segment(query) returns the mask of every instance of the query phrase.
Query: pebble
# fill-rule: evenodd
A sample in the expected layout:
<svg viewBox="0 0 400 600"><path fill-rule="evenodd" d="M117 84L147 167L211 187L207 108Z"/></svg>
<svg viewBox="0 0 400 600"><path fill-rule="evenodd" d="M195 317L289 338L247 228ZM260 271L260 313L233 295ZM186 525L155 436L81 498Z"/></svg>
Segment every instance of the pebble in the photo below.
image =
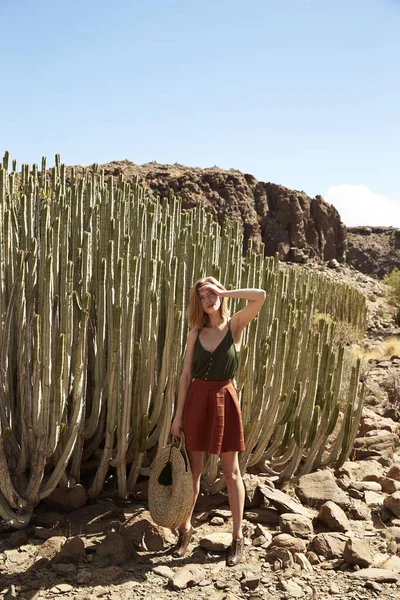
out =
<svg viewBox="0 0 400 600"><path fill-rule="evenodd" d="M224 525L225 522L223 518L221 517L216 517L218 516L214 517L213 517L210 522L212 526L213 525L220 526Z"/></svg>
<svg viewBox="0 0 400 600"><path fill-rule="evenodd" d="M50 589L50 591L53 593L65 593L73 591L73 586L69 584L59 584Z"/></svg>

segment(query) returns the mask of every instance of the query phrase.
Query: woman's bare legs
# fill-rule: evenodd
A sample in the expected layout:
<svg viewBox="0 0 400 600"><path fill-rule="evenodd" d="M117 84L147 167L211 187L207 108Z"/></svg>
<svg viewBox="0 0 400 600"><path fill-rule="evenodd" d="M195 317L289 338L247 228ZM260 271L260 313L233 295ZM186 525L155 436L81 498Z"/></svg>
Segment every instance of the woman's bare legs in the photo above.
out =
<svg viewBox="0 0 400 600"><path fill-rule="evenodd" d="M179 529L183 532L188 531L191 527L191 520L194 508L196 503L200 488L200 480L203 469L204 463L204 452L197 451L193 451L187 450L188 454L192 473L193 481L194 495L193 504L190 513L187 518L182 524Z"/></svg>
<svg viewBox="0 0 400 600"><path fill-rule="evenodd" d="M194 508L199 492L200 484L200 480L203 468L204 458L204 452L188 451L189 459L192 471L194 494L193 502L190 513L185 521L181 525L179 528L179 535L177 544L173 553L174 558L181 558L186 554L193 532L191 525L191 520Z"/></svg>
<svg viewBox="0 0 400 600"><path fill-rule="evenodd" d="M242 522L244 506L245 493L244 486L239 467L238 460L238 452L226 452L219 455L227 486L230 508L231 508L233 523L233 539L236 540L243 538L242 529Z"/></svg>

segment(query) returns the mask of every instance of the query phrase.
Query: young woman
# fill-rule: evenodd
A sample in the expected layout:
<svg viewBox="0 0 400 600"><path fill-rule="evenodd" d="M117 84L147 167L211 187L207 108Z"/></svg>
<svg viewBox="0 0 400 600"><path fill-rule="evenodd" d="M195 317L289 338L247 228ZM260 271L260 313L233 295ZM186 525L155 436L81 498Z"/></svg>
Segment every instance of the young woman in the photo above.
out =
<svg viewBox="0 0 400 600"><path fill-rule="evenodd" d="M227 554L227 566L233 566L241 561L243 553L242 517L244 506L244 488L238 464L238 451L245 450L243 428L237 394L232 382L237 370L238 356L243 330L250 321L255 318L265 300L265 291L260 289L241 289L228 291L212 276L197 281L192 287L187 314L191 329L188 335L186 351L179 387L176 415L171 426L172 435L179 436L182 428L185 434L187 448L193 476L194 501L191 513L179 529L179 537L174 557L182 557L186 552L192 535L191 518L199 491L205 452L219 455L226 482L233 521L233 540ZM249 303L230 318L227 306L227 298L245 299Z"/></svg>

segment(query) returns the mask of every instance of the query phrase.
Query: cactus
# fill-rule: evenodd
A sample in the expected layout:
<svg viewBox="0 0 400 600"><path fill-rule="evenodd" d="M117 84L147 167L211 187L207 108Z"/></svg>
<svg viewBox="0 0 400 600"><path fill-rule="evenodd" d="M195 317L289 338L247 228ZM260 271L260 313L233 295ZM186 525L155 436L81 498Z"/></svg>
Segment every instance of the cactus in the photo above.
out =
<svg viewBox="0 0 400 600"><path fill-rule="evenodd" d="M212 273L230 287L264 287L268 301L244 333L237 377L247 448L240 456L240 469L259 463L283 479L317 466L341 464L351 450L362 407L362 391L358 385L359 366L354 366L346 406L340 402L343 350L332 343L333 327L321 322L316 331L311 328L314 310L331 314L333 319L346 320L362 332L366 313L364 298L348 286L293 268L280 269L278 257L265 258L250 247L242 257L243 239L239 224L227 222L221 227L198 205L183 213L179 198L149 199L139 183L128 184L121 177L106 179L97 164L79 176L76 170L68 171L58 155L50 176L46 172L46 159L42 158L41 169L25 165L8 173L9 156L6 152L0 171L0 241L4 258L0 264L0 308L3 323L0 329L0 516L17 527L25 527L35 505L58 485L70 486L79 481L83 463L98 461L88 492L94 499L101 491L109 470L116 470L119 497L126 498L140 476L149 474L149 450L167 444L188 327L184 314L193 279ZM225 486L215 457L209 457L204 468L204 488L214 492ZM243 305L243 301L229 301L233 312Z"/></svg>

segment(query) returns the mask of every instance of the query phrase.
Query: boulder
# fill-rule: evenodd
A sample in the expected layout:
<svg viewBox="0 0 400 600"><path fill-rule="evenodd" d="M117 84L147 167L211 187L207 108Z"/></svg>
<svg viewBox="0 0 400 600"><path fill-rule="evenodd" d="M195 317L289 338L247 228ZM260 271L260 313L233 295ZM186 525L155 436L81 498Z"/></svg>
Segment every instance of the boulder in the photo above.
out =
<svg viewBox="0 0 400 600"><path fill-rule="evenodd" d="M349 521L344 511L337 505L333 502L329 501L322 505L318 514L318 520L330 531L345 532L350 530L351 528Z"/></svg>
<svg viewBox="0 0 400 600"><path fill-rule="evenodd" d="M352 565L357 565L361 567L368 567L372 562L371 553L369 545L366 541L360 539L354 538L349 538L346 543L343 554L343 559L348 563Z"/></svg>
<svg viewBox="0 0 400 600"><path fill-rule="evenodd" d="M343 554L348 537L341 533L321 533L316 535L315 535L310 545L312 550L318 554L323 556L328 559L337 558L341 558Z"/></svg>
<svg viewBox="0 0 400 600"><path fill-rule="evenodd" d="M336 483L333 473L328 470L321 470L314 473L307 474L300 477L296 489L296 493L303 503L313 507L320 508L326 501L332 501L342 508L348 507L350 503L349 497Z"/></svg>
<svg viewBox="0 0 400 600"><path fill-rule="evenodd" d="M97 548L93 561L93 565L97 567L104 567L121 565L123 563L134 554L133 544L129 539L116 532L110 532L105 537Z"/></svg>
<svg viewBox="0 0 400 600"><path fill-rule="evenodd" d="M385 507L390 509L396 516L396 517L400 518L400 491L398 491L388 496L383 500L383 504Z"/></svg>
<svg viewBox="0 0 400 600"><path fill-rule="evenodd" d="M313 533L313 527L311 519L302 515L291 513L285 513L280 515L279 525L282 532L289 534L295 537L306 538Z"/></svg>
<svg viewBox="0 0 400 600"><path fill-rule="evenodd" d="M82 485L78 484L70 488L62 487L58 487L53 490L53 492L44 499L44 502L53 508L60 510L65 510L70 511L78 509L86 505L87 499L87 494L85 489Z"/></svg>

